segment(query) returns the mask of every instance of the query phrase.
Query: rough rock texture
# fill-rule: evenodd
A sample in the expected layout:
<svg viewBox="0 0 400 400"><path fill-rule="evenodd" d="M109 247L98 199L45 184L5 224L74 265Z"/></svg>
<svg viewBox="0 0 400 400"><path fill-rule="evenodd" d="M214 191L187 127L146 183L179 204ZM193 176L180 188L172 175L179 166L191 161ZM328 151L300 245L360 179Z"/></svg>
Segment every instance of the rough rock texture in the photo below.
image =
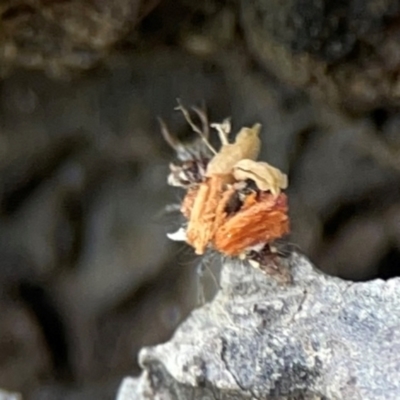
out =
<svg viewBox="0 0 400 400"><path fill-rule="evenodd" d="M284 2L277 0L242 0L242 22L248 43L254 53L275 73L286 81L309 89L312 93L321 95L332 103L343 105L354 111L363 111L387 105L399 105L400 99L399 62L399 24L400 6L396 0L340 1L293 0Z"/></svg>
<svg viewBox="0 0 400 400"><path fill-rule="evenodd" d="M50 0L25 0L21 1L7 0L0 5L0 60L1 64L0 73L4 73L8 68L18 66L45 69L53 74L59 74L69 69L84 69L90 67L104 56L110 48L119 39L137 22L141 0L120 0L109 2L85 0L81 1L69 0L64 1Z"/></svg>
<svg viewBox="0 0 400 400"><path fill-rule="evenodd" d="M49 376L45 373L51 368L51 358L46 348L42 334L32 313L25 309L21 303L16 304L1 298L0 309L1 320L0 343L0 355L2 367L0 377L0 386L12 390L17 387L19 391L23 391L31 387L39 380ZM0 390L0 400L3 400L2 394ZM2 267L7 260L2 260Z"/></svg>
<svg viewBox="0 0 400 400"><path fill-rule="evenodd" d="M400 342L400 279L393 279L388 281L376 280L364 283L351 283L317 272L305 257L294 253L288 261L294 280L290 285L280 285L276 280L249 266L230 261L226 262L221 273L221 289L213 301L194 311L188 319L179 327L171 341L151 348L144 348L140 354L140 363L144 371L139 379L126 379L120 389L118 400L143 399L338 399L388 400L400 399L399 360L398 353Z"/></svg>

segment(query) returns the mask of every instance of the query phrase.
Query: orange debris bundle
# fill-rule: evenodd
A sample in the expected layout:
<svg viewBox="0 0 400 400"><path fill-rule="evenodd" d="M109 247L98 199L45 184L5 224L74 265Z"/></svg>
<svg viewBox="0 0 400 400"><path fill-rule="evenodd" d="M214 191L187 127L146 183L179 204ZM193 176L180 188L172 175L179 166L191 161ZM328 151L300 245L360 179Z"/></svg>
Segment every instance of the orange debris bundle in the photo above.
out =
<svg viewBox="0 0 400 400"><path fill-rule="evenodd" d="M202 254L209 248L214 249L225 255L245 258L263 251L275 241L289 233L289 223L287 198L282 190L287 188L287 177L278 169L264 162L256 161L261 147L259 136L261 125L257 124L250 128L242 128L232 144L228 139L230 132L230 124L227 119L221 124L212 124L218 133L222 146L217 152L209 143L209 126L205 114L198 109L194 109L203 124L202 130L194 124L187 110L180 106L182 112L194 131L198 133L205 149L199 153L197 143L192 150L176 140L168 131L166 126L162 124L163 133L168 142L175 148L181 161L180 165L172 164L168 181L171 185L186 188L186 194L180 208L187 222L177 232L168 236L174 240L183 240L193 247L197 254ZM211 157L205 154L206 148L213 153Z"/></svg>

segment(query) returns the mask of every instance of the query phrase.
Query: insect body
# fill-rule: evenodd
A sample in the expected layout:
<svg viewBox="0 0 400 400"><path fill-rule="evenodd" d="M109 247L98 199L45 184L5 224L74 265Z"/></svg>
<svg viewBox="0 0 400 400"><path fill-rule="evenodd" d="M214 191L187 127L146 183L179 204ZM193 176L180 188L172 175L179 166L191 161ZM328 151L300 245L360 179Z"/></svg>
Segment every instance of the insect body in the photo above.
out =
<svg viewBox="0 0 400 400"><path fill-rule="evenodd" d="M206 115L198 109L194 109L202 121L202 129L196 126L191 119L188 111L181 104L180 109L194 131L198 133L203 147L200 151L198 143L194 143L192 149L184 147L174 139L163 123L163 133L167 140L176 150L181 162L170 166L169 184L182 187L187 191L181 205L181 211L187 222L175 233L168 236L174 240L183 240L193 247L197 254L203 254L209 248L216 250L225 255L248 259L254 265L262 267L268 255L273 253L274 241L281 238L289 232L289 224L287 198L282 190L287 188L287 176L278 169L264 162L256 161L260 150L261 143L259 137L261 126L257 124L250 128L241 128L233 143L229 143L230 124L227 119L221 124L210 125L217 130L221 143L220 150L215 150L209 143L209 127Z"/></svg>

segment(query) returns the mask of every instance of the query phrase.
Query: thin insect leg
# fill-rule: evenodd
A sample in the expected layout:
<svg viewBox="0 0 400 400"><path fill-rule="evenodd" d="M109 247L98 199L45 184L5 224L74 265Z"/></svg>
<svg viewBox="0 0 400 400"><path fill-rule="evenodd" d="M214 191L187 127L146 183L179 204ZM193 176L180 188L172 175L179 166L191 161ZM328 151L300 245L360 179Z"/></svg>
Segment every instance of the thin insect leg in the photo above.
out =
<svg viewBox="0 0 400 400"><path fill-rule="evenodd" d="M219 290L221 289L221 287L216 276L213 272L211 268L210 267L211 261L214 261L218 254L212 254L214 255L210 255L211 260L209 264L206 265L206 268L210 275L214 283L216 288Z"/></svg>
<svg viewBox="0 0 400 400"><path fill-rule="evenodd" d="M170 204L165 206L164 211L166 213L171 213L180 212L181 208L181 203L173 203L175 204Z"/></svg>
<svg viewBox="0 0 400 400"><path fill-rule="evenodd" d="M158 211L151 220L156 222L161 219L165 217L174 216L176 221L176 215L180 216L181 212L182 196L177 193L175 193L174 198L174 202L167 205L163 208Z"/></svg>
<svg viewBox="0 0 400 400"><path fill-rule="evenodd" d="M199 135L209 150L214 154L218 153L217 152L211 145L208 140L205 136L201 129L200 129L196 126L191 118L189 113L186 108L182 105L180 101L178 99L178 105L179 106L174 109L181 111L185 119L195 133L199 134Z"/></svg>
<svg viewBox="0 0 400 400"><path fill-rule="evenodd" d="M197 299L198 305L204 305L206 302L205 290L204 286L203 279L205 275L205 271L209 269L210 255L205 255L201 260L198 265L196 270L197 280L197 290L198 288Z"/></svg>
<svg viewBox="0 0 400 400"><path fill-rule="evenodd" d="M202 262L198 265L198 269L197 271L200 278L204 277L206 272L208 272L212 279L217 289L220 289L220 286L218 280L216 276L213 272L211 268L211 266L215 260L219 255L219 254L213 251L209 251L203 258Z"/></svg>
<svg viewBox="0 0 400 400"><path fill-rule="evenodd" d="M204 305L206 301L205 298L205 294L204 287L202 282L202 278L204 275L204 269L205 271L204 262L202 261L198 264L197 268L196 273L197 280L196 278L197 294L197 304L200 306Z"/></svg>
<svg viewBox="0 0 400 400"><path fill-rule="evenodd" d="M210 266L215 259L218 254L213 252L209 252L211 253L206 254L200 262L197 267L198 287L199 288L198 299L199 304L204 304L205 300L204 285L202 281L206 271L209 273L217 289L221 289L217 278L211 269Z"/></svg>
<svg viewBox="0 0 400 400"><path fill-rule="evenodd" d="M177 246L175 251L174 252L174 257L177 259L179 259L179 264L183 266L187 266L186 265L189 267L191 265L191 261L186 261L192 254L190 250L186 245L182 244L178 246Z"/></svg>
<svg viewBox="0 0 400 400"><path fill-rule="evenodd" d="M173 203L167 205L157 212L151 219L153 221L157 221L165 217L173 216L175 213L175 220L176 218L176 214L180 215L181 211L180 212L181 207L181 203Z"/></svg>
<svg viewBox="0 0 400 400"><path fill-rule="evenodd" d="M293 254L294 251L301 252L301 250L299 246L284 239L278 239L269 245L269 249L272 254L275 254L281 257L286 258Z"/></svg>

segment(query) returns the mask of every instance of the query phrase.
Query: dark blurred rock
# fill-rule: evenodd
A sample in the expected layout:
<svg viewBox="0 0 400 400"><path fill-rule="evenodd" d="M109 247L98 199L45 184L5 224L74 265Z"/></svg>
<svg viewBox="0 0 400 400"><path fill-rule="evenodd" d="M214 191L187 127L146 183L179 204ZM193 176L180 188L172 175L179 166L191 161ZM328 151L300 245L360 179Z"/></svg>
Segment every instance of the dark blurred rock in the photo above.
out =
<svg viewBox="0 0 400 400"><path fill-rule="evenodd" d="M81 178L68 176L70 173L79 175L79 171L69 171L65 170L53 179L41 185L39 189L30 195L22 208L16 212L12 219L3 219L3 229L0 234L0 242L16 250L18 254L23 254L29 259L29 263L33 268L30 278L44 278L60 271L71 259L76 233L68 214L65 209L68 196L82 188ZM67 175L63 177L59 175Z"/></svg>
<svg viewBox="0 0 400 400"><path fill-rule="evenodd" d="M0 385L10 390L17 390L25 393L40 384L42 380L50 377L52 372L51 358L46 346L40 327L38 325L34 315L25 309L24 305L20 303L13 303L7 301L0 304L0 357L1 361L0 378Z"/></svg>
<svg viewBox="0 0 400 400"><path fill-rule="evenodd" d="M99 317L113 309L135 293L143 284L156 276L171 250L163 229L155 222L154 216L164 205L166 171L162 168L158 170L154 168L148 168L138 177L128 171L103 181L89 212L85 215L83 224L86 228L84 234L82 252L77 262L76 269L65 275L59 285L59 299L71 325L75 331L75 354L77 362L85 372L90 373L92 352L96 339L96 322Z"/></svg>
<svg viewBox="0 0 400 400"><path fill-rule="evenodd" d="M345 279L356 280L364 280L376 276L376 268L382 256L388 249L390 241L387 234L388 230L384 223L384 219L378 215L374 218L370 213L365 216L355 216L345 225L331 242L327 241L323 247L319 250L319 254L315 257L318 264L323 265L325 272L335 276L339 276Z"/></svg>
<svg viewBox="0 0 400 400"><path fill-rule="evenodd" d="M357 112L366 111L386 105L400 105L400 97L398 72L400 67L399 48L399 26L400 6L396 0L340 1L293 0L288 2L272 0L242 0L242 23L248 43L254 54L264 62L265 66L286 81L305 88L312 93L323 97L329 102Z"/></svg>
<svg viewBox="0 0 400 400"><path fill-rule="evenodd" d="M212 302L195 311L179 328L169 342L155 347L143 349L140 354L140 363L144 371L138 380L126 379L120 390L117 400L157 398L168 399L186 398L259 399L355 399L394 400L400 397L398 349L400 344L399 313L400 282L397 278L386 282L378 280L365 283L351 283L327 276L315 270L306 258L294 253L289 260L293 283L282 287L272 278L239 262L227 261L222 270L221 290Z"/></svg>
<svg viewBox="0 0 400 400"><path fill-rule="evenodd" d="M229 102L230 108L229 112L235 129L252 124L256 121L262 124L262 146L260 158L266 159L286 172L290 169L291 160L301 133L314 127L316 123L315 111L306 96L299 91L279 82L256 66L249 63L240 51L231 51L221 55L221 63L224 69L230 94Z"/></svg>
<svg viewBox="0 0 400 400"><path fill-rule="evenodd" d="M90 211L85 217L84 247L76 269L67 281L68 291L74 289L74 300L79 306L80 310L95 315L106 307L111 308L117 304L121 299L133 292L158 271L166 257L170 248L164 229L157 224L154 219L155 214L162 208L165 203L164 197L166 192L165 176L167 172L165 168L148 168L138 177L121 175L103 183L97 198Z"/></svg>
<svg viewBox="0 0 400 400"><path fill-rule="evenodd" d="M43 1L39 0L25 1L8 0L1 3L0 10L0 57L1 67L0 74L4 74L9 68L19 66L38 69L43 69L54 75L61 75L70 70L76 70L85 69L92 66L106 55L109 49L130 29L134 26L137 21L141 0L121 0L109 2L84 0L69 0L63 1L51 0Z"/></svg>
<svg viewBox="0 0 400 400"><path fill-rule="evenodd" d="M354 123L349 122L340 124L340 118L332 114L329 125L323 126L314 134L303 148L292 175L292 189L296 188L295 194L315 213L325 219L335 213L340 204L352 202L370 196L376 191L376 198L380 197L380 189L396 184L399 172L380 163L375 159L374 154L370 149L374 147L374 135L369 136L373 129L367 120L359 120Z"/></svg>
<svg viewBox="0 0 400 400"><path fill-rule="evenodd" d="M1 83L0 94L0 220L2 228L0 235L0 294L9 295L10 288L18 288L21 282L37 284L51 295L52 304L60 317L66 342L61 350L44 343L44 351L56 358L64 351L73 379L79 377L79 382L102 382L110 376L121 376L131 370L138 348L164 340L194 304L196 297L194 274L193 257L182 269L170 270L183 250L168 243L165 234L171 227L160 216L166 205L178 199L166 190L168 148L162 139L156 117L163 116L173 131L184 134L188 130L182 118L172 111L179 96L187 104L199 104L203 99L217 119L229 115L228 95L221 70L180 51L165 48L155 51L108 60L108 66L74 80L55 81L38 72L17 71ZM52 386L51 393L60 392L59 397L78 396L79 390L61 390L62 382L50 365L49 378L44 382ZM23 379L35 383L35 370L31 368ZM34 329L42 329L41 321L35 321ZM24 309L31 306L29 298L23 305ZM167 277L160 278L164 269L168 271Z"/></svg>
<svg viewBox="0 0 400 400"><path fill-rule="evenodd" d="M35 390L32 391L27 398L30 400L78 400L101 399L111 399L115 397L115 393L118 387L118 382L115 380L104 380L99 383L85 385L84 387L71 387L61 384L53 384L43 385ZM25 396L23 400L26 400Z"/></svg>

